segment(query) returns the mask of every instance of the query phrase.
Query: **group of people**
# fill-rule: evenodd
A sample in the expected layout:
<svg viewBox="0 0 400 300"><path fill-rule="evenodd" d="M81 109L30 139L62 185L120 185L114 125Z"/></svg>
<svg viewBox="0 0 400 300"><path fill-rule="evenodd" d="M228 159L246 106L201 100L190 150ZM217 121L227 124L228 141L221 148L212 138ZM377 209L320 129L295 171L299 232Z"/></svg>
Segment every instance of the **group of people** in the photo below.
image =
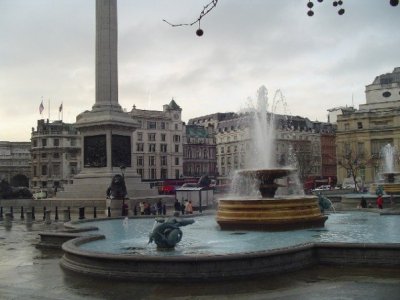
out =
<svg viewBox="0 0 400 300"><path fill-rule="evenodd" d="M180 203L177 198L176 200L175 198L174 208L175 212L178 212L182 214L182 215L187 214L193 214L193 209L192 202L187 200L185 200Z"/></svg>
<svg viewBox="0 0 400 300"><path fill-rule="evenodd" d="M139 203L139 207L140 215L165 215L166 213L166 205L159 199L156 203L152 204L149 203L145 201L143 201Z"/></svg>
<svg viewBox="0 0 400 300"><path fill-rule="evenodd" d="M359 203L358 208L371 208L373 207L371 203L367 203L366 199L363 197L361 197L360 204ZM377 208L382 209L383 209L383 205L384 201L383 200L383 196L380 194L379 194L376 200L376 202Z"/></svg>

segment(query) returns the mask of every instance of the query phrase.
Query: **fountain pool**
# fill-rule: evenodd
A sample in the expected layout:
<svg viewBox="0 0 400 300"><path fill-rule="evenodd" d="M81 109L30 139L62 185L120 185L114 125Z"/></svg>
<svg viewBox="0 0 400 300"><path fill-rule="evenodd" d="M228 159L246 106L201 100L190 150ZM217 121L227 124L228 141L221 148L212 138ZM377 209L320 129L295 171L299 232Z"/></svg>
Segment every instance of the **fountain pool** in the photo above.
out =
<svg viewBox="0 0 400 300"><path fill-rule="evenodd" d="M352 212L331 214L324 227L298 230L273 232L220 230L214 215L208 215L195 217L195 223L188 227L182 228L183 239L174 249L160 252L155 244L148 244L148 236L154 226L154 219L145 218L101 220L76 224L77 227L94 226L99 228L95 235L91 230L87 235L68 241L62 245L64 253L60 265L65 269L84 274L103 277L129 279L137 281L195 281L226 280L246 278L262 275L271 275L297 270L319 264L344 266L353 265L376 267L400 267L400 236L397 231L400 226L400 219L398 215L383 215L367 212Z"/></svg>
<svg viewBox="0 0 400 300"><path fill-rule="evenodd" d="M290 247L302 244L319 242L388 243L400 243L400 236L397 231L400 226L400 216L383 216L370 212L351 212L347 213L335 213L330 215L324 227L318 228L278 232L240 231L232 231L220 230L214 215L196 217L196 222L189 227L182 228L184 239L176 245L175 250L167 251L158 251L155 244L148 244L149 234L154 224L154 219L130 219L126 222L117 219L106 221L89 222L89 224L98 228L100 234L104 235L105 239L82 244L79 248L89 251L113 254L153 256L180 256L217 255L233 254L271 250ZM80 223L78 227L87 226L87 223Z"/></svg>

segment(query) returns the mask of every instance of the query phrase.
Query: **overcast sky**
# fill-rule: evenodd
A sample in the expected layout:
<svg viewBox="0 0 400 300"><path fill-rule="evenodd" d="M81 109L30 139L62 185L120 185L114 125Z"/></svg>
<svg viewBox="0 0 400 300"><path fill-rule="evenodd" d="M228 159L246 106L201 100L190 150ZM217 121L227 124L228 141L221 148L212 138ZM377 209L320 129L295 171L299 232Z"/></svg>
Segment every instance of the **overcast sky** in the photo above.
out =
<svg viewBox="0 0 400 300"><path fill-rule="evenodd" d="M288 106L288 113L320 121L327 121L327 108L365 104L365 88L378 75L391 72L400 65L400 7L391 7L388 0L344 0L345 15L339 16L331 0L320 3L314 0L314 17L307 17L307 0L220 0L216 8L201 21L204 36L198 37L194 34L198 26L172 27L161 20L165 19L172 23L189 23L197 19L201 10L211 0L118 0L119 52L119 104L129 112L134 104L140 109L162 110L162 105L169 103L172 97L181 106L184 120L218 112L239 111L250 97L254 98L259 87L265 84L271 96L278 89L282 90ZM73 123L78 114L91 108L95 101L95 0L0 0L0 141L29 141L32 128L40 118L59 119L58 108L63 102L63 121ZM38 109L43 96L45 109L41 116Z"/></svg>

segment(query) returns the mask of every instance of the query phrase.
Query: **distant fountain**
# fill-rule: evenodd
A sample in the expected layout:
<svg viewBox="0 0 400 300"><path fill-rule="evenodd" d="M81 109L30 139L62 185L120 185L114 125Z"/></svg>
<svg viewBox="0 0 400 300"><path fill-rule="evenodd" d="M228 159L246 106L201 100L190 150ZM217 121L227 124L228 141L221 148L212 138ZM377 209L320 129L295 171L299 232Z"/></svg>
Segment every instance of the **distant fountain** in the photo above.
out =
<svg viewBox="0 0 400 300"><path fill-rule="evenodd" d="M398 167L399 161L399 154L397 148L389 143L382 147L380 154L380 171L379 176L382 178L376 183L371 186L371 190L375 191L375 193L380 193L383 191L389 194L400 193L400 183Z"/></svg>
<svg viewBox="0 0 400 300"><path fill-rule="evenodd" d="M281 167L276 163L275 148L275 113L268 113L268 91L263 85L257 92L257 109L252 112L253 119L252 136L252 145L247 163L248 168L236 171L232 183L235 194L219 200L217 216L217 222L223 230L247 229L252 230L285 230L323 226L327 218L323 216L319 207L317 196L305 196L303 192L296 195L275 196L277 189L285 184L277 181L294 174L297 170L292 166L296 165L293 155L288 161L292 165ZM277 94L281 91L275 94L274 100Z"/></svg>

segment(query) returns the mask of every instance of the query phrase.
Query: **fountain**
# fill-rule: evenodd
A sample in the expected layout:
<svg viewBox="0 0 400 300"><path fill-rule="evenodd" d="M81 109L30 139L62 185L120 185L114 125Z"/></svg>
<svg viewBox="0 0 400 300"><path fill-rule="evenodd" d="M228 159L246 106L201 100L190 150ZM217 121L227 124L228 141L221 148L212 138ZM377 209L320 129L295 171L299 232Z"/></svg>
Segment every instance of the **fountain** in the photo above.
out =
<svg viewBox="0 0 400 300"><path fill-rule="evenodd" d="M329 219L321 213L316 196L293 195L282 196L279 190L284 184L282 179L293 173L294 167L276 167L271 158L273 140L270 140L269 149L263 146L252 148L258 155L250 155L261 159L249 161L249 168L238 171L235 177L239 194L220 199L217 214L207 213L195 216L158 220L142 217L79 221L69 225L80 231L98 228L98 234L91 232L63 243L62 248L64 253L60 264L64 269L83 274L111 278L120 278L124 280L174 282L230 280L270 275L307 268L320 264L340 265L399 266L400 237L393 228L398 228L400 220L394 216L387 216L382 220L379 215L368 212L356 212L358 217L354 218L354 213L339 213L332 215ZM257 186L257 193L249 193L249 187ZM266 99L266 89L262 88L260 98ZM260 126L261 134L265 133Z"/></svg>
<svg viewBox="0 0 400 300"><path fill-rule="evenodd" d="M380 170L381 170L379 174L382 178L371 186L371 190L378 194L379 193L386 192L387 194L391 194L400 193L400 181L398 177L400 173L397 169L399 158L398 149L389 143L382 147L380 154L380 163L381 161Z"/></svg>
<svg viewBox="0 0 400 300"><path fill-rule="evenodd" d="M268 103L267 90L263 85L258 91L257 100L257 108L254 113L253 123L253 135L252 139L254 155L250 155L248 163L252 168L236 171L232 184L239 195L231 195L225 198L219 199L217 222L223 230L261 230L265 231L282 230L288 230L315 227L323 227L327 217L322 214L318 202L318 198L314 196L296 195L274 197L277 190L282 184L277 183L278 179L292 175L297 169L290 167L276 167L274 160L275 143L274 114L267 114ZM260 195L251 195L248 188L255 186L258 190Z"/></svg>

